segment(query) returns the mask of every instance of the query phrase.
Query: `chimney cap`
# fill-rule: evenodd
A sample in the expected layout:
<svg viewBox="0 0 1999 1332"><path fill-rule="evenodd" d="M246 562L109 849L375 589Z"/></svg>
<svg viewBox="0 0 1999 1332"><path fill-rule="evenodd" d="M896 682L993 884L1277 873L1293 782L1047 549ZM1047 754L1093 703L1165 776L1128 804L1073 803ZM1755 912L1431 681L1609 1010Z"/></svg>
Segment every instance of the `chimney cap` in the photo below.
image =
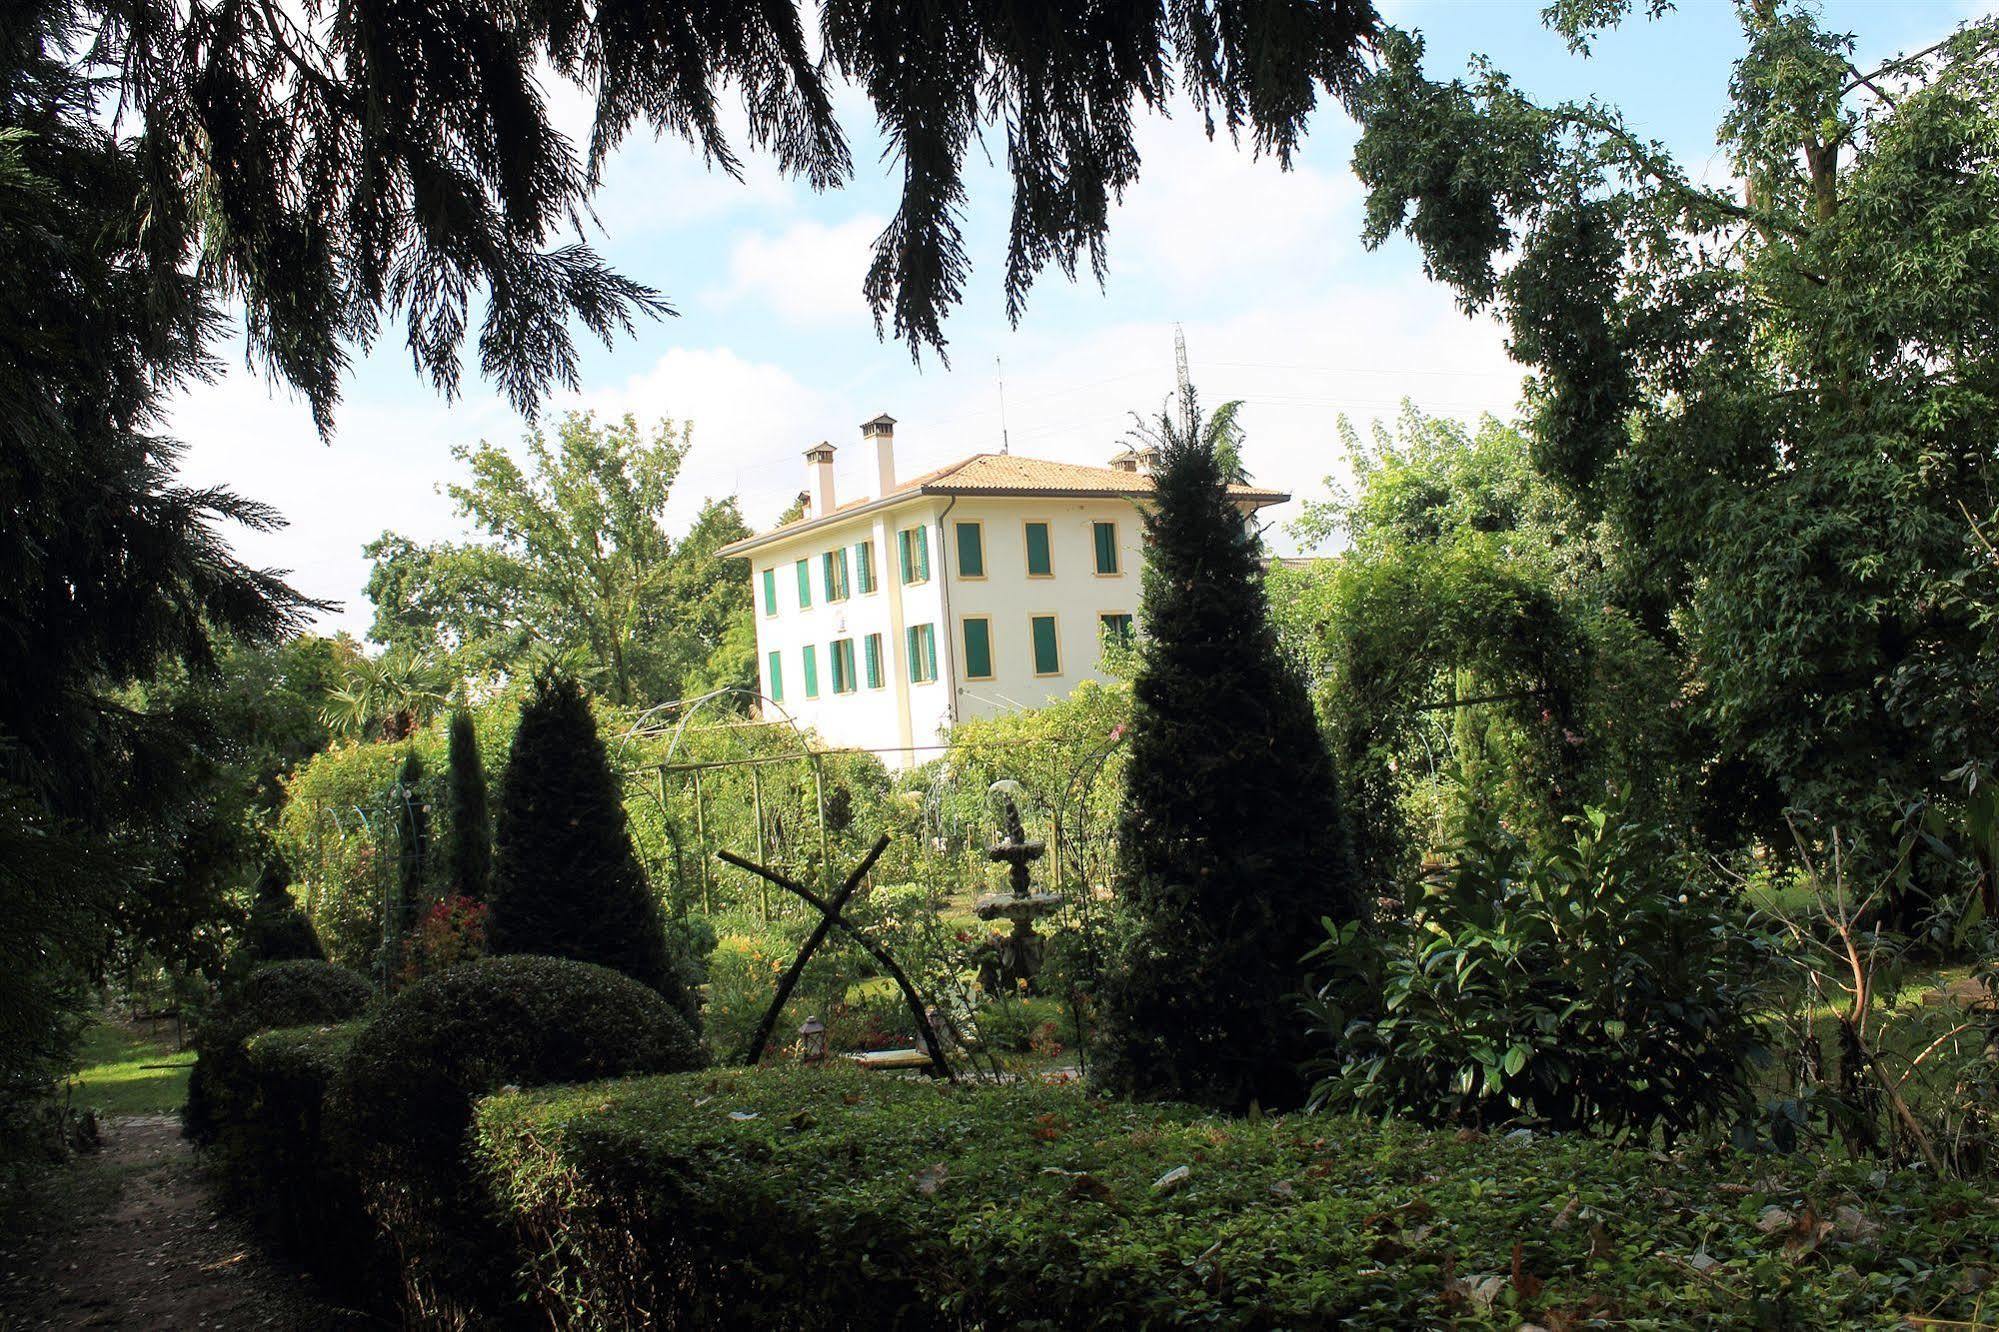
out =
<svg viewBox="0 0 1999 1332"><path fill-rule="evenodd" d="M864 437L882 433L891 433L896 422L895 418L884 412L863 423L861 427Z"/></svg>
<svg viewBox="0 0 1999 1332"><path fill-rule="evenodd" d="M805 451L804 455L809 461L831 460L835 452L835 448L829 441L823 441Z"/></svg>

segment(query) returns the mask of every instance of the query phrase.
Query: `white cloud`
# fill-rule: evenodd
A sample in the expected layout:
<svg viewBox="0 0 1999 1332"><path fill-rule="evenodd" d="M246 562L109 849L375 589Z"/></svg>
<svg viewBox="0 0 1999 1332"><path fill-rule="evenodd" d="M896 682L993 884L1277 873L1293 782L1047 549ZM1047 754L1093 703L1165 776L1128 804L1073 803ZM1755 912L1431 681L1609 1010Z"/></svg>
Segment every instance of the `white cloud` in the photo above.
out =
<svg viewBox="0 0 1999 1332"><path fill-rule="evenodd" d="M1255 158L1247 146L1232 145L1224 134L1209 141L1194 108L1182 104L1173 118L1150 118L1137 134L1144 171L1112 218L1109 264L1114 275L1142 274L1146 280L1192 293L1282 267L1288 257L1308 258L1316 267L1358 249L1360 185L1343 170L1329 174L1300 157L1288 172L1272 157ZM1347 130L1337 122L1337 108L1327 107L1315 157L1344 160Z"/></svg>
<svg viewBox="0 0 1999 1332"><path fill-rule="evenodd" d="M745 517L753 526L768 525L802 488L804 477L803 450L828 435L830 421L839 415L839 405L803 384L787 370L773 363L750 361L727 347L675 347L662 354L653 366L620 384L591 391L560 405L584 407L609 417L631 411L643 424L666 416L693 423L693 449L684 465L667 518L670 529L685 523L704 499L739 495Z"/></svg>
<svg viewBox="0 0 1999 1332"><path fill-rule="evenodd" d="M255 374L239 366L215 384L195 386L181 396L170 415L170 432L188 446L178 474L187 485L221 484L275 507L290 524L274 533L226 532L239 557L256 566L290 569L292 585L311 596L344 603L340 611L321 617L320 628L365 633L373 612L362 593L369 567L361 547L388 529L431 541L456 531L449 500L437 492L437 483L451 474L450 445L490 437L505 440L518 432L519 420L495 398L481 397L450 405L420 398L414 407L356 400L341 407L335 439L322 445L304 403L268 388Z"/></svg>
<svg viewBox="0 0 1999 1332"><path fill-rule="evenodd" d="M759 302L787 323L798 326L850 321L873 328L861 287L875 240L886 225L880 218L865 213L831 226L814 221L801 221L774 235L756 232L740 236L731 252L728 281L704 297L709 304L720 308L748 300Z"/></svg>

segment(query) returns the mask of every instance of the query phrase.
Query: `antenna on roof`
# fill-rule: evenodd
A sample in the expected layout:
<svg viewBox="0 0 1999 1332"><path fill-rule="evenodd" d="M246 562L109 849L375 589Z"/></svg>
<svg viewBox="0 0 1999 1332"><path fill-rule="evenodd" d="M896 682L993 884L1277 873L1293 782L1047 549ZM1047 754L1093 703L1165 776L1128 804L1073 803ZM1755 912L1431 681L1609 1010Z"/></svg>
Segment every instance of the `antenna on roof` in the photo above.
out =
<svg viewBox="0 0 1999 1332"><path fill-rule="evenodd" d="M1175 322L1176 383L1183 431L1191 435L1193 428L1193 397L1184 332L1181 325Z"/></svg>
<svg viewBox="0 0 1999 1332"><path fill-rule="evenodd" d="M1000 418L1002 429L1002 454L1010 454L1010 442L1007 427L1004 397L1003 364L1000 357L995 355L996 381L998 388Z"/></svg>

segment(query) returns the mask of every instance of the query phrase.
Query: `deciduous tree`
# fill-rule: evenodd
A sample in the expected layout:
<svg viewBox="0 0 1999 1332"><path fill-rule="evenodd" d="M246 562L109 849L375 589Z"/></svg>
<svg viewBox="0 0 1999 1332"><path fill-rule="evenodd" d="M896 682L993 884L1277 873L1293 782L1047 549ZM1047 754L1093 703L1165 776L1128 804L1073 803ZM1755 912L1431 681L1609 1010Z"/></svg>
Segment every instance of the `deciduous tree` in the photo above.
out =
<svg viewBox="0 0 1999 1332"><path fill-rule="evenodd" d="M1999 229L1999 22L1971 22L1924 51L1865 70L1854 65L1855 40L1824 28L1810 5L1746 0L1738 6L1747 50L1736 66L1720 134L1740 195L1697 184L1663 146L1640 138L1614 109L1595 102L1539 105L1489 65L1450 83L1426 75L1420 37L1391 31L1361 97L1356 169L1368 188L1366 239L1373 245L1405 231L1469 309L1493 309L1508 327L1512 354L1534 368L1529 423L1535 464L1613 533L1608 594L1695 671L1691 705L1712 733L1710 806L1761 815L1751 831L1788 846L1781 810L1801 806L1884 853L1895 812L1988 748L1999 713L1994 573L1979 540L1999 489ZM1626 5L1566 5L1551 10L1578 46Z"/></svg>
<svg viewBox="0 0 1999 1332"><path fill-rule="evenodd" d="M616 703L659 702L721 675L726 684L754 674L749 573L739 562L717 562L713 550L747 533L733 500L707 503L686 535L676 542L663 526L673 486L691 444L691 425L663 420L647 435L631 416L607 425L586 414L569 414L551 439L537 428L526 439L527 466L492 443L453 450L472 476L449 488L461 514L475 524L486 540L421 546L388 533L366 549L376 562L367 587L378 608L372 635L404 653L450 655L469 673L516 672L541 652L589 679Z"/></svg>

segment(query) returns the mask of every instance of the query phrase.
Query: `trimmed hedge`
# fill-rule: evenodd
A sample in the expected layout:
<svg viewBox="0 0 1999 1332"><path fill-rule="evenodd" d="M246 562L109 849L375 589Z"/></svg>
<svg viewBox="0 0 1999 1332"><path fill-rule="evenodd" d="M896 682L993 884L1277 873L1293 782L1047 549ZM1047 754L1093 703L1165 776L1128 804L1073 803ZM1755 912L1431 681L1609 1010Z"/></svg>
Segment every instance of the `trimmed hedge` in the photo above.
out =
<svg viewBox="0 0 1999 1332"><path fill-rule="evenodd" d="M290 1253L309 1254L322 1274L361 1300L394 1275L368 1216L356 1176L329 1146L326 1120L330 1094L363 1023L285 1028L257 1034L247 1044L247 1064L257 1090L253 1110L230 1124L223 1138L235 1161L247 1168L244 1182L281 1245Z"/></svg>
<svg viewBox="0 0 1999 1332"><path fill-rule="evenodd" d="M363 1012L374 995L366 980L349 969L319 960L295 959L261 964L233 986L197 1028L192 1042L198 1056L190 1078L183 1118L184 1133L198 1141L211 1141L243 1113L251 1089L244 1042L259 1031L310 1024L343 1022Z"/></svg>
<svg viewBox="0 0 1999 1332"><path fill-rule="evenodd" d="M1905 1312L1968 1320L1999 1259L1999 1213L1972 1187L1865 1164L1614 1148L1596 1140L1437 1133L1328 1116L1249 1121L1090 1099L1073 1087L958 1088L846 1071L765 1067L495 1096L478 1107L473 1149L518 1232L531 1297L555 1326L879 1327L1386 1326L1895 1326Z"/></svg>
<svg viewBox="0 0 1999 1332"><path fill-rule="evenodd" d="M448 968L410 986L390 1000L352 1043L345 1070L346 1120L362 1144L396 1169L428 1174L462 1172L462 1145L476 1099L507 1084L526 1086L588 1081L627 1074L678 1072L701 1068L707 1057L697 1037L675 1006L655 990L605 966L548 957L515 955L482 959Z"/></svg>
<svg viewBox="0 0 1999 1332"><path fill-rule="evenodd" d="M496 1211L464 1148L476 1099L502 1087L584 1082L630 1074L678 1072L702 1067L706 1052L676 1007L649 986L604 966L543 956L517 955L484 959L448 968L405 989L359 1034L348 1054L337 1090L336 1114L370 1214L400 1253L401 1304L406 1323L460 1325L504 1320L522 1309L512 1277L523 1258L514 1251L508 1219Z"/></svg>

